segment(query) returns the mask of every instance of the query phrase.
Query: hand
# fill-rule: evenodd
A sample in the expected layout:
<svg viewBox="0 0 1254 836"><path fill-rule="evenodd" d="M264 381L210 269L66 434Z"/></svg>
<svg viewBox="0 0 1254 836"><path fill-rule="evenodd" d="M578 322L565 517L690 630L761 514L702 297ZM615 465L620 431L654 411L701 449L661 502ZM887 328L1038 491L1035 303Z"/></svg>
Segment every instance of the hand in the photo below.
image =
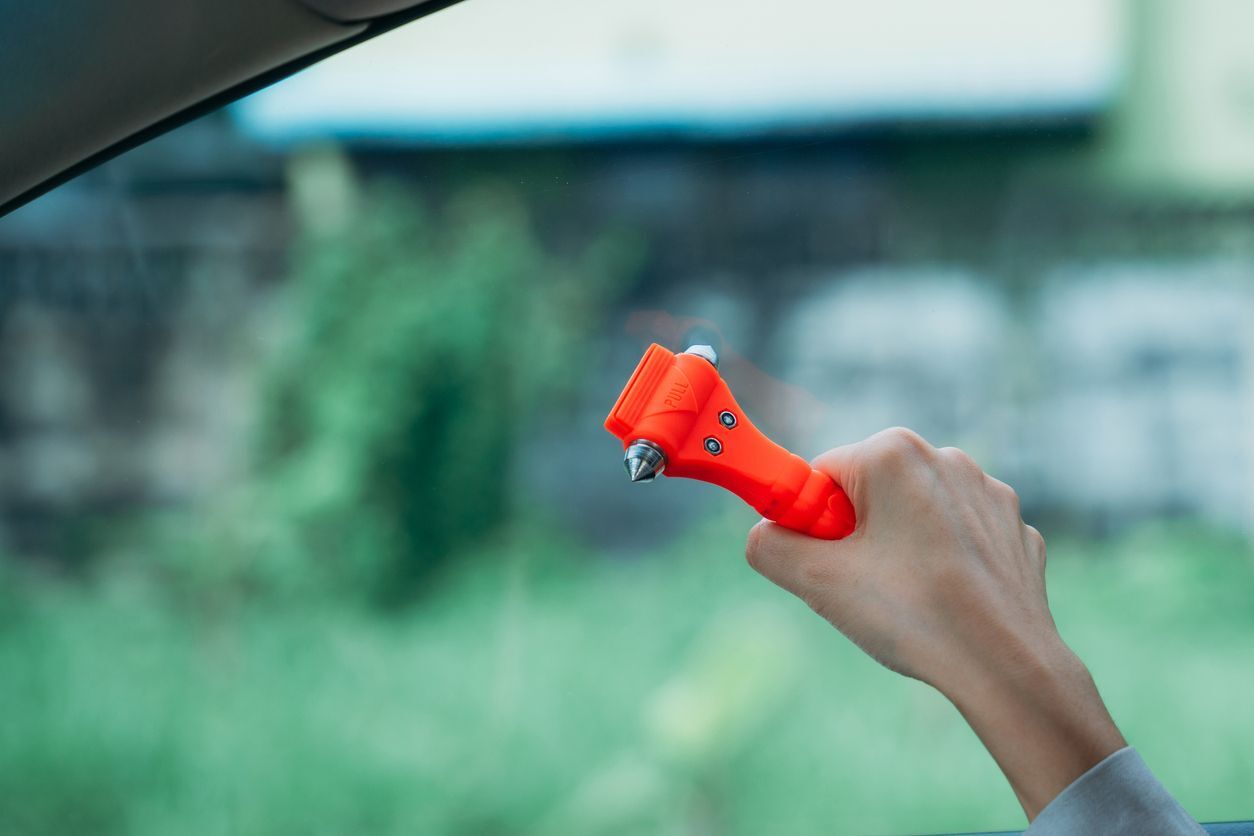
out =
<svg viewBox="0 0 1254 836"><path fill-rule="evenodd" d="M1102 702L1086 669L1060 638L1047 604L1045 584L1045 543L1038 531L1021 521L1018 498L1009 486L985 474L969 456L954 448L937 449L909 430L891 429L859 443L831 450L813 464L833 477L848 493L858 514L858 529L843 541L814 540L764 520L750 531L746 557L758 572L798 596L875 659L891 669L933 685L958 707L1002 768L1030 820L1065 787L1107 755L1126 745Z"/></svg>

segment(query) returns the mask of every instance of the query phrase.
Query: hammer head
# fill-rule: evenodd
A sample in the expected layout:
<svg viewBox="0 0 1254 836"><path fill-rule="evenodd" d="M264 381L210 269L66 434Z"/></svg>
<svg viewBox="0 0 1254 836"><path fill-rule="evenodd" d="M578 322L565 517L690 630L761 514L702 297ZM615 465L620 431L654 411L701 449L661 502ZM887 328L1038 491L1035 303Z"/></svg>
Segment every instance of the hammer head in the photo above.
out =
<svg viewBox="0 0 1254 836"><path fill-rule="evenodd" d="M851 533L856 525L855 511L848 496L829 474L820 471L762 434L744 414L716 369L717 356L709 346L694 346L677 355L656 344L650 345L604 424L625 446L625 466L632 481L649 481L665 470L673 477L690 478L714 484L731 491L768 519L801 533L824 539L838 539Z"/></svg>
<svg viewBox="0 0 1254 836"><path fill-rule="evenodd" d="M679 356L656 344L652 344L643 356L606 420L605 427L625 444L624 465L632 482L650 482L665 470L668 453L673 456L686 442L711 395L723 386L717 371L718 356L710 345L693 345Z"/></svg>

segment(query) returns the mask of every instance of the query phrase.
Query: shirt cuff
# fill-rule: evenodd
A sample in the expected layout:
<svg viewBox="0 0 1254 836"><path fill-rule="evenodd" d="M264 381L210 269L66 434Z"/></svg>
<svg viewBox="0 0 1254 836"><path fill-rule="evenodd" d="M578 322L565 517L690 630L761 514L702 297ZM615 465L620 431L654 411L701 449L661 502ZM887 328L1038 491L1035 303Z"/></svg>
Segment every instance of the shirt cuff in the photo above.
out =
<svg viewBox="0 0 1254 836"><path fill-rule="evenodd" d="M1125 747L1107 757L1078 778L1045 807L1025 832L1023 836L1087 836L1131 836L1143 834L1167 836L1206 834L1154 776L1138 753L1131 747Z"/></svg>

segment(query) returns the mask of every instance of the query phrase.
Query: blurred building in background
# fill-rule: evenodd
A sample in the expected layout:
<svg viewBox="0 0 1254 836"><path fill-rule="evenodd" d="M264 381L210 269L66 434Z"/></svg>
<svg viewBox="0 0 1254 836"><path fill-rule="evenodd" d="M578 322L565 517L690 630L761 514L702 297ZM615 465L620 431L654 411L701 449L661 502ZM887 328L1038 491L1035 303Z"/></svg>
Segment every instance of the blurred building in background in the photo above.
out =
<svg viewBox="0 0 1254 836"><path fill-rule="evenodd" d="M645 513L665 529L710 495L628 491L599 423L648 333L624 334L621 323L640 308L711 320L729 346L772 378L812 396L790 414L772 410L769 386L745 399L774 431L807 453L899 423L914 426L936 443L961 445L1022 492L1029 514L1052 514L1098 530L1165 513L1254 528L1254 65L1238 36L1254 27L1254 13L1235 0L1041 3L1029 9L996 2L850 4L792 0L731 15L717 2L620 4L472 0L337 58L114 161L0 222L0 505L8 548L56 555L80 527L136 504L184 503L231 480L249 454L242 443L250 412L240 345L266 345L272 290L282 285L297 224L292 196L314 169L292 163L330 141L350 160L358 178L396 180L436 204L470 180L494 180L517 193L546 247L571 251L606 227L632 229L647 255L617 309L608 313L601 375L585 385L574 417L536 436L527 454L554 466L518 468L574 527L606 537Z"/></svg>

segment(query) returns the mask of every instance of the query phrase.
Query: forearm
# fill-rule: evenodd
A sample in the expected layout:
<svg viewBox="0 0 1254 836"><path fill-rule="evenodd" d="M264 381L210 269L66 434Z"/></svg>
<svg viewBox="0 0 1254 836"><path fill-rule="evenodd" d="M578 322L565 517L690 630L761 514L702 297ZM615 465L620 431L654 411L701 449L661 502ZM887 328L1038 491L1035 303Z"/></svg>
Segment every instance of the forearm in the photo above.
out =
<svg viewBox="0 0 1254 836"><path fill-rule="evenodd" d="M1055 797L1089 769L1126 744L1101 699L1090 674L1080 660L1060 640L1032 653L1011 675L1004 671L967 675L963 680L942 689L967 720L1006 776L1029 820L1033 820Z"/></svg>

